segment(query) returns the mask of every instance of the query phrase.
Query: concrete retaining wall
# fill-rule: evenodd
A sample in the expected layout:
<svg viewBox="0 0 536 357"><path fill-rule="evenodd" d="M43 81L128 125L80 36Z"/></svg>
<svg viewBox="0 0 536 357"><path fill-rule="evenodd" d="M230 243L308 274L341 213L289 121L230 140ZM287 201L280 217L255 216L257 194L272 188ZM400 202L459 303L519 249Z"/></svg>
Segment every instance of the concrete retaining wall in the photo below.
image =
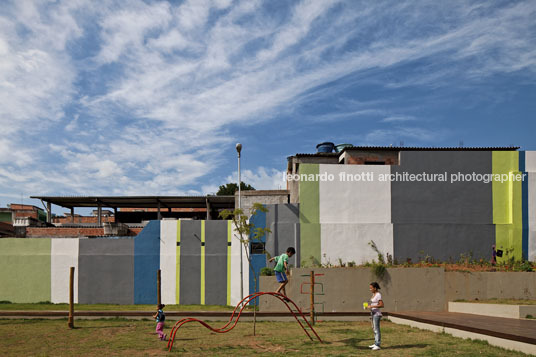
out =
<svg viewBox="0 0 536 357"><path fill-rule="evenodd" d="M518 305L498 304L478 303L456 302L448 302L448 311L453 312L473 314L497 317L512 318L526 318L527 315L536 316L536 305Z"/></svg>
<svg viewBox="0 0 536 357"><path fill-rule="evenodd" d="M389 268L382 281L375 277L370 268L314 268L315 273L325 274L316 278L318 283L323 284L324 295L315 296L315 302L324 302L324 312L345 311L362 311L362 303L370 299L369 284L373 281L379 282L386 311L446 311L448 301L460 299L482 299L499 298L522 299L536 299L536 273L515 272L471 273L446 272L441 268ZM287 290L288 296L308 311L311 297L307 294L300 294L301 284L310 281L310 269L301 268L292 270ZM278 301L269 297L263 297L260 302L260 311L283 311ZM262 276L260 285L262 291L274 291L278 285L273 277ZM310 291L307 285L302 288L306 292ZM322 292L319 284L314 290ZM315 309L322 312L320 303Z"/></svg>

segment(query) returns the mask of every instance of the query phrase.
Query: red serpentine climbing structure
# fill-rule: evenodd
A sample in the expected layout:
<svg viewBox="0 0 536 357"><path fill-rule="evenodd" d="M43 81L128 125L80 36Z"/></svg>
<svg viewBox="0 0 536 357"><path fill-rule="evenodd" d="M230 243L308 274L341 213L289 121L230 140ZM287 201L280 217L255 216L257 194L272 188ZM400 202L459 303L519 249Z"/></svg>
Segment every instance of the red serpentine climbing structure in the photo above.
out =
<svg viewBox="0 0 536 357"><path fill-rule="evenodd" d="M318 341L323 342L298 306L291 300L281 294L273 292L257 292L259 293L251 294L239 302L233 311L229 321L222 328L213 328L205 322L196 318L184 318L176 322L172 329L171 328L170 336L167 347L171 351L178 329L185 324L191 322L197 322L214 332L221 333L225 333L231 331L236 325L241 315L243 310L249 302L263 295L270 295L279 299L288 309L309 338L313 341L313 338L307 329L311 330L318 340ZM300 317L305 322L306 326L300 321Z"/></svg>

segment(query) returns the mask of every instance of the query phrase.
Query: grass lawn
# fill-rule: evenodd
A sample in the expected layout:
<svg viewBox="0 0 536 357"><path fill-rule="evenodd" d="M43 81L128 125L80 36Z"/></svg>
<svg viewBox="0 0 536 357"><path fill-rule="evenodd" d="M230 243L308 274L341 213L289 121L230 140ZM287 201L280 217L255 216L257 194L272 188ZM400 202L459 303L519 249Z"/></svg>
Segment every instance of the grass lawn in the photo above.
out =
<svg viewBox="0 0 536 357"><path fill-rule="evenodd" d="M373 335L369 322L324 322L317 324L317 331L326 343L311 342L295 322L257 322L257 336L252 336L252 322L239 322L235 329L225 334L213 333L198 324L191 323L180 329L175 342L172 353L189 356L210 355L233 356L266 356L279 355L302 356L339 356L372 355L367 346L373 343ZM51 356L107 356L111 355L150 356L167 355L166 343L159 341L154 331L155 322L147 320L107 319L95 320L75 320L76 329L68 330L66 319L56 320L5 320L0 320L0 350L3 356L24 356L28 355ZM491 346L484 342L458 339L446 334L438 334L384 321L382 325L382 350L373 353L380 356L521 356L520 352L513 352ZM168 321L164 332L169 333L173 321ZM223 322L209 322L214 327L221 327Z"/></svg>
<svg viewBox="0 0 536 357"><path fill-rule="evenodd" d="M105 304L94 304L90 305L80 304L75 304L74 309L76 311L156 311L156 305L127 305ZM18 310L45 311L50 310L69 311L69 304L35 303L22 304L18 303L0 303L0 311L5 310L11 311L14 310ZM203 305L166 305L165 311L232 311L235 306Z"/></svg>
<svg viewBox="0 0 536 357"><path fill-rule="evenodd" d="M499 304L518 305L536 305L536 300L528 300L506 299L486 299L484 300L455 300L455 302L481 303L492 304Z"/></svg>

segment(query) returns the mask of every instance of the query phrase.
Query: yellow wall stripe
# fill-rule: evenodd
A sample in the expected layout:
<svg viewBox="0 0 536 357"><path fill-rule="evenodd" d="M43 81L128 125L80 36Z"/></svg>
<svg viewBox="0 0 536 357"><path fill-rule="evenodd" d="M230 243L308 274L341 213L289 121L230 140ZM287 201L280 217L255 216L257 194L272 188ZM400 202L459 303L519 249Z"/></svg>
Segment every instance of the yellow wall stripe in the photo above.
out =
<svg viewBox="0 0 536 357"><path fill-rule="evenodd" d="M228 222L227 220L228 226L228 237L227 243L228 241L227 254L227 305L231 305L231 249L232 227L232 222L230 219Z"/></svg>
<svg viewBox="0 0 536 357"><path fill-rule="evenodd" d="M522 258L522 189L521 182L510 179L503 182L494 180L492 184L493 208L493 222L496 226L496 249L503 250L503 258L496 258L499 262L507 260L512 257L518 261ZM522 174L519 171L519 152L505 151L492 151L492 172L495 176L503 174L510 175Z"/></svg>
<svg viewBox="0 0 536 357"><path fill-rule="evenodd" d="M181 222L179 219L177 222L177 235L176 256L176 304L180 304L180 246L181 226Z"/></svg>
<svg viewBox="0 0 536 357"><path fill-rule="evenodd" d="M202 220L201 223L201 282L200 287L201 285L200 300L201 298L200 304L203 305L205 304L205 220Z"/></svg>

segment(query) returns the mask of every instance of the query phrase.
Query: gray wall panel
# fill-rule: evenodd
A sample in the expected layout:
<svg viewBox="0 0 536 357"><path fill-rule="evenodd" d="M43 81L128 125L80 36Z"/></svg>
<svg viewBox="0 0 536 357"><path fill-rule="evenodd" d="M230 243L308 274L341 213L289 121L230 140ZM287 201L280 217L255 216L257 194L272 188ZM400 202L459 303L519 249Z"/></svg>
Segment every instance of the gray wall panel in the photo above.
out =
<svg viewBox="0 0 536 357"><path fill-rule="evenodd" d="M416 174L424 172L430 174L448 172L448 182L392 182L391 189L392 195L391 202L393 223L443 223L466 224L493 224L492 184L479 182L460 182L450 183L450 174L461 172L467 174L488 174L492 173L492 153L488 151L401 151L400 156L400 166L392 166L392 173L402 173L406 172Z"/></svg>
<svg viewBox="0 0 536 357"><path fill-rule="evenodd" d="M134 239L80 239L79 246L79 266L78 279L79 289L79 303L86 304L106 303L125 304L134 304Z"/></svg>
<svg viewBox="0 0 536 357"><path fill-rule="evenodd" d="M181 248L180 265L180 304L200 304L201 262L201 221L181 221L181 240L180 244Z"/></svg>
<svg viewBox="0 0 536 357"><path fill-rule="evenodd" d="M471 251L474 259L478 259L482 258L488 261L491 259L491 248L495 241L495 226L491 224L487 225L465 225L443 224L394 224L394 257L400 264L410 258L414 263L428 255L437 260L446 261L450 260L459 261L461 253L469 255Z"/></svg>
<svg viewBox="0 0 536 357"><path fill-rule="evenodd" d="M205 304L212 305L227 305L227 254L228 244L227 239L228 225L227 221L206 221L205 228L205 235L206 239L205 252Z"/></svg>
<svg viewBox="0 0 536 357"><path fill-rule="evenodd" d="M299 266L300 256L298 249L300 244L299 209L299 204L279 204L277 205L267 205L268 211L266 214L266 221L267 227L272 231L267 235L266 244L266 250L270 255L271 257L285 253L287 248L292 246L297 250L297 254L290 259L290 264L296 267Z"/></svg>

